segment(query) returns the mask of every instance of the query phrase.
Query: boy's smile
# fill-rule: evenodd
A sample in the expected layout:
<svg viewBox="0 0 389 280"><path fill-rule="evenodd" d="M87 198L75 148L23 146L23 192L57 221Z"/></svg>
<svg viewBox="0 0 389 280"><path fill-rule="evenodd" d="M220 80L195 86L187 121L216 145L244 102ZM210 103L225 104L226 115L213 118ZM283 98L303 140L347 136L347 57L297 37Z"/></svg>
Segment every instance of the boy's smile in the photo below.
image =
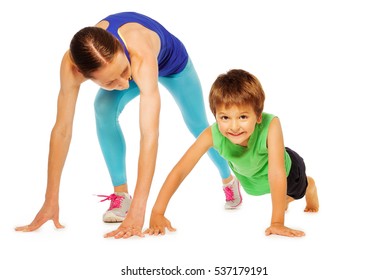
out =
<svg viewBox="0 0 389 280"><path fill-rule="evenodd" d="M243 146L247 146L249 139L253 132L256 124L261 122L261 116L257 117L252 106L246 105L238 106L234 105L227 108L224 106L220 106L216 111L216 119L219 129L223 136L229 139L232 143Z"/></svg>

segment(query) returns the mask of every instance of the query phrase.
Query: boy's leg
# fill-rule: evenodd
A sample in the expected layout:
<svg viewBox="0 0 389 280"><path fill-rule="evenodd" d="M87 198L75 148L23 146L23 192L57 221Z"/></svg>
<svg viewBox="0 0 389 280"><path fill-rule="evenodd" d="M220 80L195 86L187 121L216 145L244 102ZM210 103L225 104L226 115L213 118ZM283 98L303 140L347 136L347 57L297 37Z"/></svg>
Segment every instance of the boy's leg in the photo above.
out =
<svg viewBox="0 0 389 280"><path fill-rule="evenodd" d="M319 210L319 202L318 198L317 189L314 179L308 176L307 178L308 182L308 184L305 196L306 200L306 207L304 211L307 212L318 212Z"/></svg>
<svg viewBox="0 0 389 280"><path fill-rule="evenodd" d="M289 210L288 209L289 203L293 201L294 201L294 197L293 199L292 197L287 195L286 198L286 206L285 211Z"/></svg>
<svg viewBox="0 0 389 280"><path fill-rule="evenodd" d="M305 195L307 204L304 212L317 212L319 208L319 204L315 182L312 178L307 176L305 172L306 170L305 164L303 158L294 151L287 147L286 146L286 151L289 155L292 163L290 171L287 180L287 205L286 210L291 201L303 198Z"/></svg>

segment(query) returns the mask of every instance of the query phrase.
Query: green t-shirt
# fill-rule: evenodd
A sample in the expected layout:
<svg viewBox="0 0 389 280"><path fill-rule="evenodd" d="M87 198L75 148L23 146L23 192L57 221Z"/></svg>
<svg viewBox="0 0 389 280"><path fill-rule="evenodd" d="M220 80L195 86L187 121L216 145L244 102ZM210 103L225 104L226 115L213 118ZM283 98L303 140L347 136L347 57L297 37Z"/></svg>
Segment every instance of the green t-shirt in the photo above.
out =
<svg viewBox="0 0 389 280"><path fill-rule="evenodd" d="M268 131L270 123L275 116L267 113L262 113L262 122L256 125L253 133L250 137L247 147L244 147L233 143L227 138L223 136L219 130L217 123L213 123L212 127L213 147L217 150L222 157L226 159L231 169L240 182L244 190L251 195L262 195L270 192L270 187L268 177L268 156L267 141ZM285 164L286 174L289 174L291 166L291 158L285 150Z"/></svg>

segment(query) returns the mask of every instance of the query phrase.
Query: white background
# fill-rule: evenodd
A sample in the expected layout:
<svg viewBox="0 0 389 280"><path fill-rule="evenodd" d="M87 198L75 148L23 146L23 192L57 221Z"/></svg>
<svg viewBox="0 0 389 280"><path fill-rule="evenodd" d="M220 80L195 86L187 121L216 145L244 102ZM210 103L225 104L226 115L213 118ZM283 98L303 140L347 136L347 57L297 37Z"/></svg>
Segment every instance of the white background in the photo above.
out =
<svg viewBox="0 0 389 280"><path fill-rule="evenodd" d="M389 19L385 1L302 1L232 1L228 0L202 1L157 0L151 1L112 0L22 1L2 2L1 31L0 160L1 211L0 234L0 279L46 279L50 277L57 279L158 279L150 276L121 276L121 269L126 267L167 268L205 268L208 276L168 277L162 279L239 279L233 276L216 277L207 271L217 266L266 266L269 279L342 279L360 276L382 280L386 274L388 243L387 239L388 163L387 109L389 53L388 33ZM60 220L67 228L57 231L50 221L35 233L16 233L13 227L30 223L43 203L45 189L49 137L56 113L56 100L59 87L59 64L73 34L84 26L93 25L108 14L122 11L136 11L153 17L184 42L189 52L202 82L206 103L210 86L217 75L233 68L245 69L258 76L267 95L265 111L278 115L283 125L285 143L303 156L307 165L307 173L316 179L321 206L319 214L307 214L303 212L305 204L303 200L291 204L286 215L286 225L306 231L306 237L297 239L263 235L271 216L270 196L250 197L245 193L243 206L238 211L226 211L218 173L207 156L203 158L172 199L166 214L178 231L162 237L133 238L125 240L104 239L102 235L118 226L102 223L101 217L109 203L100 203L95 194L111 194L112 186L97 141L94 122L93 101L98 87L89 81L82 86L76 113L73 139L63 174L60 199ZM169 171L193 141L170 94L161 86L162 104L159 155L146 215L145 228L158 191ZM138 125L138 98L123 111L121 122L126 136L129 186L132 193L135 180L139 138ZM257 279L253 276L241 276L240 279ZM210 123L214 119L207 106Z"/></svg>

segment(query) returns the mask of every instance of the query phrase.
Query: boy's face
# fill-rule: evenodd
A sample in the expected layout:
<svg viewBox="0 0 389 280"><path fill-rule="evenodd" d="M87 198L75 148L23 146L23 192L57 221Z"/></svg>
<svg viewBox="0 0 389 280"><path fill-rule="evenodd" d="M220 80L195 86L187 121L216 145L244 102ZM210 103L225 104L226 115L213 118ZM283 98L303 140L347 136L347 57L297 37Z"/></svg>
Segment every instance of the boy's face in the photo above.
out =
<svg viewBox="0 0 389 280"><path fill-rule="evenodd" d="M261 122L261 116L257 117L252 106L238 106L234 105L227 108L223 105L216 109L216 119L219 129L223 136L229 139L232 143L243 146L247 146L249 139L253 132L256 124Z"/></svg>

